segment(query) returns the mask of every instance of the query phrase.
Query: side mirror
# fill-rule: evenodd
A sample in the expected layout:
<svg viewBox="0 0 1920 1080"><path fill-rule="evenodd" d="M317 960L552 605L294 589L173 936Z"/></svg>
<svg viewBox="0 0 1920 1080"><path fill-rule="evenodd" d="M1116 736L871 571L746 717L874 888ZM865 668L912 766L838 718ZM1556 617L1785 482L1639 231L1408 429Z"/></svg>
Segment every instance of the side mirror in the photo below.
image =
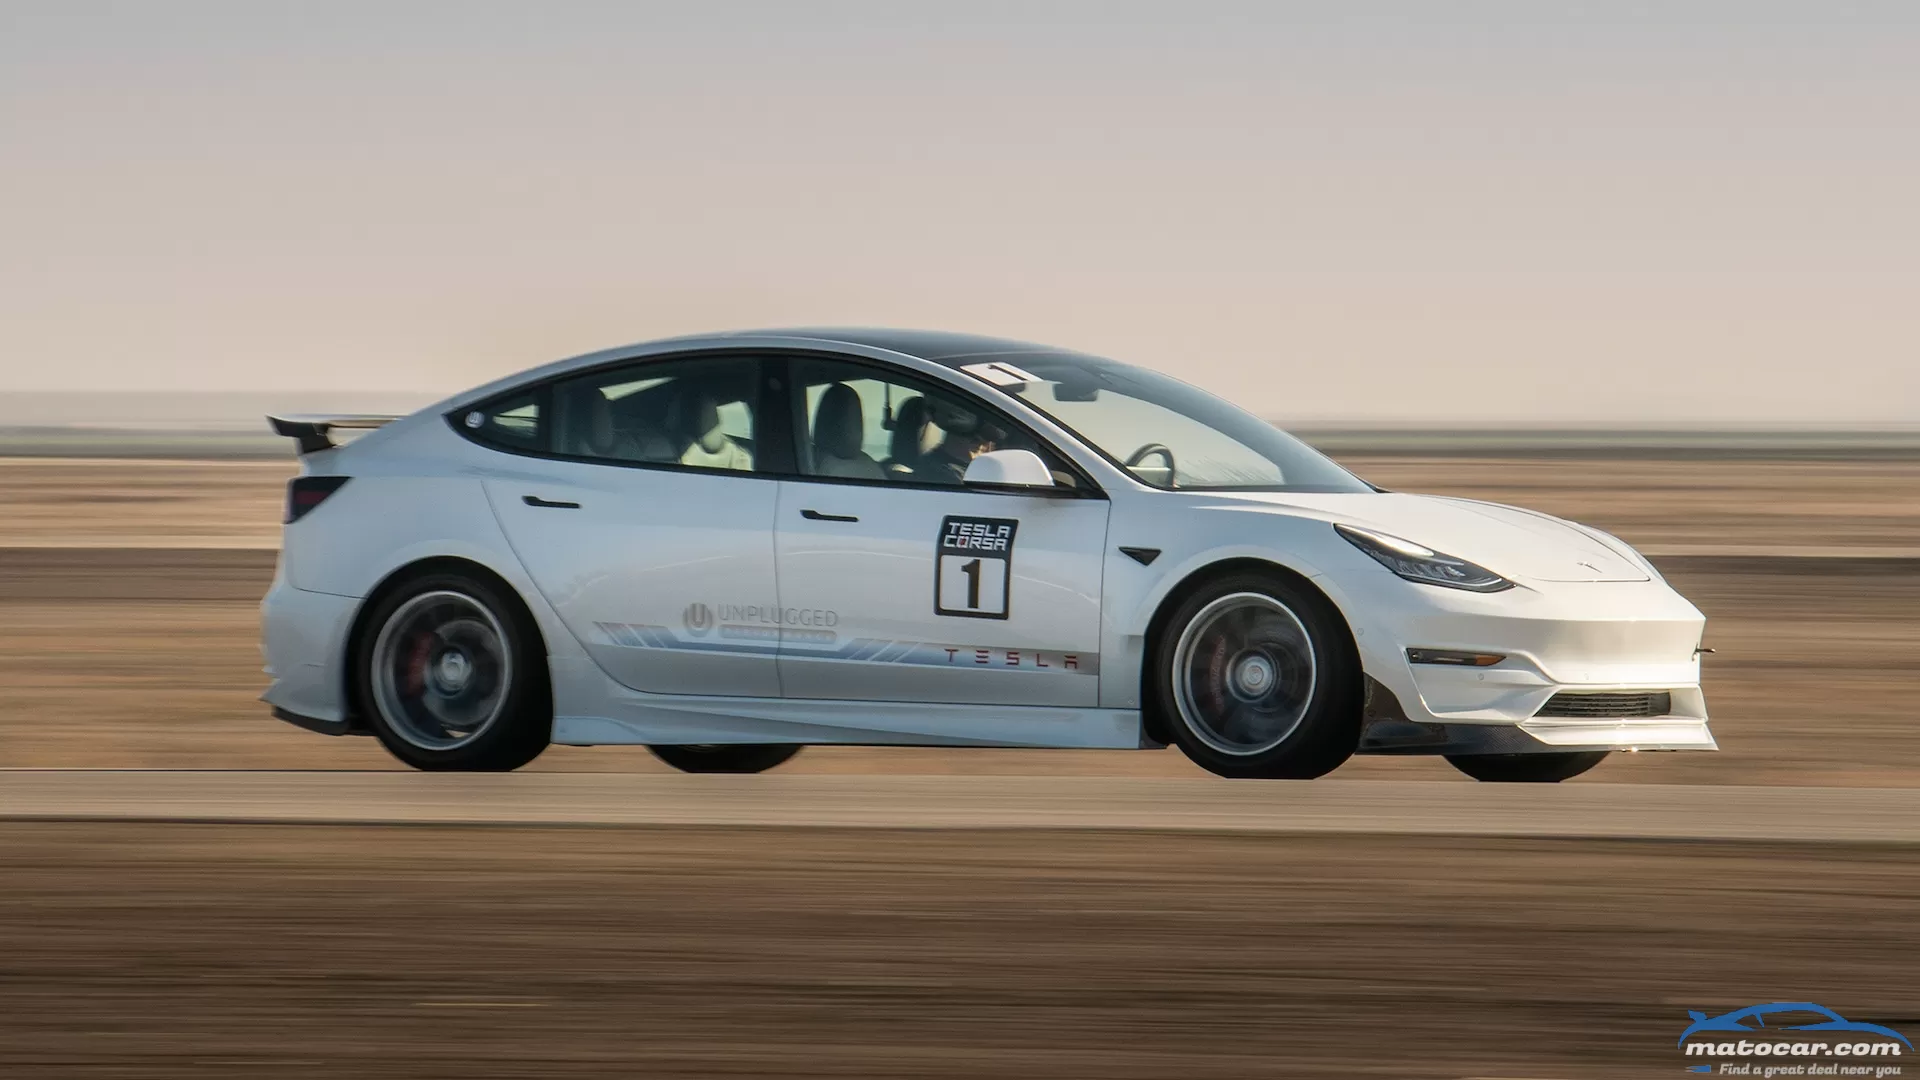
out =
<svg viewBox="0 0 1920 1080"><path fill-rule="evenodd" d="M970 486L1023 489L1053 489L1056 485L1051 472L1039 456L1030 450L1010 449L985 452L972 459L963 477L963 484Z"/></svg>

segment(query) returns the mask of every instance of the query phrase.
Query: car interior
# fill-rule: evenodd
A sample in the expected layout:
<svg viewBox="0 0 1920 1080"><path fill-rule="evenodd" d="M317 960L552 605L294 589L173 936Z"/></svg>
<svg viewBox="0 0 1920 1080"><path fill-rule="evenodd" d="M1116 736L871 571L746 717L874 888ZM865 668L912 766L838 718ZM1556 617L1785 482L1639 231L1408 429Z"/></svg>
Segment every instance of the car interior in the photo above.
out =
<svg viewBox="0 0 1920 1080"><path fill-rule="evenodd" d="M753 471L756 457L758 376L751 366L705 363L687 373L634 379L632 369L557 383L552 387L550 425L517 415L535 407L516 400L515 421L524 420L529 433L545 427L551 451L569 456L620 462L681 465L725 471ZM1040 453L1063 486L1077 486L1077 477L1022 433L943 394L930 395L885 380L858 376L799 383L795 397L795 420L807 426L799 447L801 472L818 477L959 486L971 459L984 450L1020 448Z"/></svg>
<svg viewBox="0 0 1920 1080"><path fill-rule="evenodd" d="M754 458L753 416L747 397L757 390L754 380L725 377L733 372L722 372L713 377L648 379L639 386L582 381L555 387L555 450L565 454L621 461L685 465L722 470L751 471Z"/></svg>
<svg viewBox="0 0 1920 1080"><path fill-rule="evenodd" d="M959 486L972 457L993 449L1028 449L1040 454L1063 486L1077 486L1077 479L1030 438L978 410L942 394L930 395L883 380L862 377L802 385L801 401L814 400L803 452L803 471L815 476ZM884 457L874 457L884 447Z"/></svg>

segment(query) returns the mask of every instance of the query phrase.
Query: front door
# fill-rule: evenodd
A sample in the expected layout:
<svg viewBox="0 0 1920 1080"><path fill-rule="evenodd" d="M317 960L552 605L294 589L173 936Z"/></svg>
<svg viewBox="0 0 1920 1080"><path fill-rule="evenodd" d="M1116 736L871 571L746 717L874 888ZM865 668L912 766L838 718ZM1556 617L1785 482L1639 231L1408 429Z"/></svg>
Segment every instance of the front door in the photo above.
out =
<svg viewBox="0 0 1920 1080"><path fill-rule="evenodd" d="M1079 498L981 492L960 486L966 460L984 449L1026 448L1053 458L1033 437L979 403L931 382L846 361L797 359L792 362L794 429L800 437L800 479L780 483L774 530L780 588L780 676L787 697L1013 705L1094 706L1098 703L1101 577L1109 504L1095 492Z"/></svg>
<svg viewBox="0 0 1920 1080"><path fill-rule="evenodd" d="M660 361L604 371L556 384L547 397L541 425L544 457L504 456L484 485L506 536L539 590L602 669L625 686L648 692L778 697L776 593L772 530L780 483L755 473L760 389L759 362L749 359L709 358Z"/></svg>

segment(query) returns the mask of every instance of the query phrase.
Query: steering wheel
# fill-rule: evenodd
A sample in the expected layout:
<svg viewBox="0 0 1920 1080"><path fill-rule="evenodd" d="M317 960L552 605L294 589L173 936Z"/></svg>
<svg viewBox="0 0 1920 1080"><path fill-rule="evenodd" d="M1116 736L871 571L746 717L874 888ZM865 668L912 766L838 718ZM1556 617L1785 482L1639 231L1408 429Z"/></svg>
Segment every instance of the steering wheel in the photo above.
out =
<svg viewBox="0 0 1920 1080"><path fill-rule="evenodd" d="M1175 483L1176 469L1175 459L1172 450L1163 444L1155 442L1145 444L1132 453L1122 464L1131 471L1135 470L1147 460L1154 457L1159 457L1164 460L1167 477L1166 486L1173 487Z"/></svg>

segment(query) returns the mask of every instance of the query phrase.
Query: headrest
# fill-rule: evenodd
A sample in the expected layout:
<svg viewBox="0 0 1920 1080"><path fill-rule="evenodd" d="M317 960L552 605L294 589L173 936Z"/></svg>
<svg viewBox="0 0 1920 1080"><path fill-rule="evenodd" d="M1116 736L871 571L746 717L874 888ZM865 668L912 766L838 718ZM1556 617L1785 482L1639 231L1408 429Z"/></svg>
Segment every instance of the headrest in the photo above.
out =
<svg viewBox="0 0 1920 1080"><path fill-rule="evenodd" d="M865 431L862 403L857 393L844 383L836 383L826 389L817 405L814 420L813 442L816 452L839 458L855 458L861 454Z"/></svg>

